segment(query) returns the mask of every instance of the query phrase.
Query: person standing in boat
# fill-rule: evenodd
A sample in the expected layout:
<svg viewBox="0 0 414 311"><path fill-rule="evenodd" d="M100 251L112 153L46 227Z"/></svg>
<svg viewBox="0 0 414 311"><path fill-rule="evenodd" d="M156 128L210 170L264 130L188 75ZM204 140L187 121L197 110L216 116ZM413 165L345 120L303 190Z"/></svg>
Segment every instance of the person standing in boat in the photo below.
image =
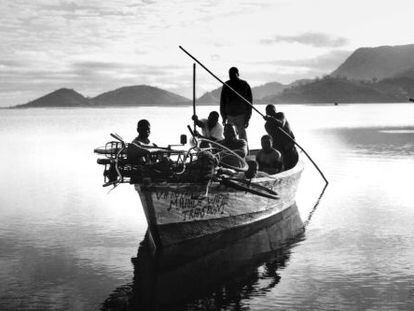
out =
<svg viewBox="0 0 414 311"><path fill-rule="evenodd" d="M192 119L193 119L196 125L202 129L202 135L207 138L211 140L216 141L222 140L224 139L223 132L223 126L218 122L219 120L219 114L217 111L213 111L209 113L208 119L203 119L199 120L197 115L193 115Z"/></svg>
<svg viewBox="0 0 414 311"><path fill-rule="evenodd" d="M261 139L261 143L262 149L257 153L256 157L256 161L258 164L259 170L267 173L272 175L281 172L283 169L283 162L281 153L272 146L273 142L271 136L267 135L263 135Z"/></svg>
<svg viewBox="0 0 414 311"><path fill-rule="evenodd" d="M252 107L244 101L227 86L229 86L238 93L245 98L248 102L253 103L253 98L251 88L247 82L239 78L239 70L235 67L231 67L229 70L229 78L230 78L222 88L220 102L220 111L223 121L223 125L227 122L235 126L239 137L247 142L246 128L248 127L252 111Z"/></svg>
<svg viewBox="0 0 414 311"><path fill-rule="evenodd" d="M273 143L273 147L277 150L282 154L285 171L293 168L297 164L299 156L296 148L294 142L295 137L285 116L283 112L276 112L276 107L272 104L266 105L266 116L264 117L266 121L265 128L268 134L272 137ZM288 134L287 135L280 130L281 129Z"/></svg>

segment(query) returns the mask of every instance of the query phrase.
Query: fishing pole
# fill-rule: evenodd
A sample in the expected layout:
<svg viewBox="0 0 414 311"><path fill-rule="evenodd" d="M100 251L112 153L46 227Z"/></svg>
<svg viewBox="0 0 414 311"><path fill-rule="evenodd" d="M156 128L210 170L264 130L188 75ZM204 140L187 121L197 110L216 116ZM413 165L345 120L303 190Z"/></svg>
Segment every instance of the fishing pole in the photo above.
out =
<svg viewBox="0 0 414 311"><path fill-rule="evenodd" d="M197 63L212 76L222 84L227 87L238 96L247 104L260 115L266 120L266 116L255 107L254 107L252 103L239 93L226 83L223 81L212 72L197 59L186 50L180 45L179 48ZM326 184L326 186L329 182L328 181L318 166L309 155L302 146L285 131L282 128L278 127L279 130L287 137L298 147L300 148L318 171L324 180Z"/></svg>

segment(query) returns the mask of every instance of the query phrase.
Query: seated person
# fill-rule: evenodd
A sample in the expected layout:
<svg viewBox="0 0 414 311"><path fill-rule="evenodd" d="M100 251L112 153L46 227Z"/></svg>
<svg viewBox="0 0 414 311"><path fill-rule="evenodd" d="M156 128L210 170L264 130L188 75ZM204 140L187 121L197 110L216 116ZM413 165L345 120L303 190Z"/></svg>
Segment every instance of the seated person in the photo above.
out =
<svg viewBox="0 0 414 311"><path fill-rule="evenodd" d="M272 147L272 138L268 135L264 135L261 139L261 144L262 148L256 156L256 160L259 166L259 170L264 172L268 174L275 174L283 170L283 162L281 153L279 151Z"/></svg>
<svg viewBox="0 0 414 311"><path fill-rule="evenodd" d="M150 151L147 149L141 147L158 147L153 143L151 143L149 138L150 132L150 125L149 120L143 119L138 122L137 127L138 136L128 145L127 152L127 159L132 163L143 163L148 162Z"/></svg>
<svg viewBox="0 0 414 311"><path fill-rule="evenodd" d="M219 114L217 111L213 111L209 114L208 119L203 119L199 120L197 116L198 115L193 115L192 119L193 119L196 125L202 129L202 134L204 137L214 141L224 140L223 133L223 126L218 122L219 118Z"/></svg>
<svg viewBox="0 0 414 311"><path fill-rule="evenodd" d="M235 152L237 154L244 159L247 154L247 144L246 140L242 139L238 139L234 126L230 124L226 124L224 127L224 139L219 141L220 144ZM221 162L228 165L232 167L242 167L243 163L236 157L224 151L221 158Z"/></svg>
<svg viewBox="0 0 414 311"><path fill-rule="evenodd" d="M272 137L273 141L273 147L281 153L283 157L284 165L284 169L288 170L292 168L297 164L298 160L298 153L296 149L294 141L295 137L285 116L283 112L276 112L276 107L272 104L266 105L265 128L268 134ZM283 132L280 130L281 128Z"/></svg>
<svg viewBox="0 0 414 311"><path fill-rule="evenodd" d="M151 127L149 121L145 119L141 119L137 124L137 128L138 136L130 143L145 146L153 147L157 147L155 144L150 142L149 137L151 131Z"/></svg>

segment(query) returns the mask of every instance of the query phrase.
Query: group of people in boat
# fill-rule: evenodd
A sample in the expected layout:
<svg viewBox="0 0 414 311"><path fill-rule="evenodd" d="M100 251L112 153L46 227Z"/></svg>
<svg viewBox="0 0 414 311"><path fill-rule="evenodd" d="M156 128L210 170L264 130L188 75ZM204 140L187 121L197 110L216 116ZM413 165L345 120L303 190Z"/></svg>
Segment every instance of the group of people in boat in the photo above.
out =
<svg viewBox="0 0 414 311"><path fill-rule="evenodd" d="M236 153L241 158L245 159L249 152L248 147L246 130L249 125L252 112L252 92L249 85L246 81L239 79L239 70L235 67L231 67L229 71L229 79L225 84L222 89L220 101L220 112L222 119L222 123L219 122L220 114L216 111L211 111L207 119L199 119L197 115L193 115L192 119L197 126L201 129L201 134L196 133L196 135L201 136L210 140L214 141ZM261 150L256 154L255 163L249 163L249 166L256 166L258 170L270 174L275 174L293 168L298 161L298 153L295 146L294 139L294 135L286 118L283 112L277 112L275 105L269 104L266 108L265 122L264 127L267 133L261 137ZM127 157L137 157L136 151L141 149L139 156L145 156L145 148L140 147L156 147L156 145L150 142L150 123L145 119L138 121L137 128L138 136L129 144L138 148L128 148L136 154ZM245 98L244 101L239 95Z"/></svg>

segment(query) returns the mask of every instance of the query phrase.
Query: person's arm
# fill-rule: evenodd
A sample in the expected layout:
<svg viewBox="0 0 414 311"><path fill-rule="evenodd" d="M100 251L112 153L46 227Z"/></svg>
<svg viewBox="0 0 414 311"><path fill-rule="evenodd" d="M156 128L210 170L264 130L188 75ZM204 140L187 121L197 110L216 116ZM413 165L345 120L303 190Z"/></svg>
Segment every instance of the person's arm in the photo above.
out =
<svg viewBox="0 0 414 311"><path fill-rule="evenodd" d="M277 115L276 121L277 119L281 125L279 126L284 127L287 121L283 112L278 112Z"/></svg>
<svg viewBox="0 0 414 311"><path fill-rule="evenodd" d="M240 139L240 145L237 149L233 150L233 151L237 153L240 157L245 158L247 154L247 143L244 139Z"/></svg>
<svg viewBox="0 0 414 311"><path fill-rule="evenodd" d="M261 171L263 170L263 164L261 160L261 151L259 151L256 155L256 159L255 157L257 164L258 162L258 170Z"/></svg>
<svg viewBox="0 0 414 311"><path fill-rule="evenodd" d="M273 165L277 171L277 173L282 171L283 169L283 161L282 156L280 152L276 150L275 157Z"/></svg>
<svg viewBox="0 0 414 311"><path fill-rule="evenodd" d="M247 108L245 122L245 127L247 128L249 124L249 121L251 117L252 113L252 107L251 105L247 105L247 103L246 102ZM253 97L251 89L248 83L246 81L246 98L253 106Z"/></svg>
<svg viewBox="0 0 414 311"><path fill-rule="evenodd" d="M204 125L203 122L202 122L199 120L197 115L193 115L192 118L192 119L197 126L201 128L203 128Z"/></svg>
<svg viewBox="0 0 414 311"><path fill-rule="evenodd" d="M267 115L263 117L265 118L264 119L268 122L269 122L269 125L280 127L283 127L284 123L280 120L272 116Z"/></svg>
<svg viewBox="0 0 414 311"><path fill-rule="evenodd" d="M220 113L222 117L223 123L224 124L226 123L227 117L225 109L227 107L225 107L227 103L226 101L227 101L226 91L227 87L223 85L220 98Z"/></svg>

